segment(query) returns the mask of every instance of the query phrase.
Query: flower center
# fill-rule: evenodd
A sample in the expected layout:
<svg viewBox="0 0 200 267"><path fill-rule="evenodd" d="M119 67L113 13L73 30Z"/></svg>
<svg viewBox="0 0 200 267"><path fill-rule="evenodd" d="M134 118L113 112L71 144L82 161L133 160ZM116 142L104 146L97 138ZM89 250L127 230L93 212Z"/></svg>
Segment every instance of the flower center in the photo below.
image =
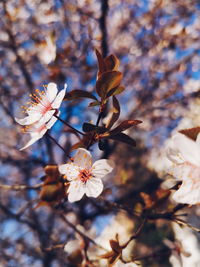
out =
<svg viewBox="0 0 200 267"><path fill-rule="evenodd" d="M92 177L91 170L85 169L81 170L80 171L78 177L83 183L86 183L87 181L88 180Z"/></svg>
<svg viewBox="0 0 200 267"><path fill-rule="evenodd" d="M35 90L35 93L29 95L30 97L30 101L28 102L27 103L28 106L21 106L22 109L25 114L28 110L37 110L38 104L39 104L43 107L40 107L42 115L43 113L43 115L48 111L52 109L51 104L45 96L46 92L45 85L44 87L44 91L41 91L38 89Z"/></svg>

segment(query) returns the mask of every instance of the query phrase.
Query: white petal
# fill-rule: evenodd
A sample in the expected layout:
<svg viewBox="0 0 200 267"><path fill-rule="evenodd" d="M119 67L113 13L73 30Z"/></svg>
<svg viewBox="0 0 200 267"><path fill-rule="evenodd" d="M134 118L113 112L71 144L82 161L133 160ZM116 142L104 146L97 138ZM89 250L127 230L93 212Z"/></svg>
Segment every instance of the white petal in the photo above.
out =
<svg viewBox="0 0 200 267"><path fill-rule="evenodd" d="M56 111L54 110L50 110L48 111L44 114L40 120L41 123L43 124L49 122L51 120L53 116ZM54 123L56 120L58 119L54 120Z"/></svg>
<svg viewBox="0 0 200 267"><path fill-rule="evenodd" d="M96 178L93 178L89 179L86 183L86 195L89 197L93 197L95 198L99 196L103 190L103 184L101 179Z"/></svg>
<svg viewBox="0 0 200 267"><path fill-rule="evenodd" d="M104 159L102 159L97 161L93 164L92 169L92 173L95 177L102 178L112 171L114 167L114 165L113 161Z"/></svg>
<svg viewBox="0 0 200 267"><path fill-rule="evenodd" d="M168 171L169 174L180 180L187 180L189 178L193 179L197 179L200 178L200 168L193 165L189 163L182 163L184 164L180 164L172 166Z"/></svg>
<svg viewBox="0 0 200 267"><path fill-rule="evenodd" d="M20 151L25 149L33 144L41 138L42 138L43 135L39 134L35 134L31 136L31 138L25 146L20 149Z"/></svg>
<svg viewBox="0 0 200 267"><path fill-rule="evenodd" d="M200 165L200 151L199 147L196 142L195 142L182 134L177 133L173 138L174 144L180 152L183 158L187 161L195 165Z"/></svg>
<svg viewBox="0 0 200 267"><path fill-rule="evenodd" d="M74 164L75 164L81 167L82 168L90 169L92 165L92 158L91 153L87 150L83 148L79 148L77 151L77 152L74 158Z"/></svg>
<svg viewBox="0 0 200 267"><path fill-rule="evenodd" d="M78 180L70 182L70 185L68 191L69 194L68 197L69 202L73 202L78 201L82 198L85 193L85 184L80 181L81 180Z"/></svg>
<svg viewBox="0 0 200 267"><path fill-rule="evenodd" d="M172 197L176 202L181 203L193 205L195 204L199 204L200 202L200 179L196 180L189 179L184 181L183 182L179 189L174 193Z"/></svg>
<svg viewBox="0 0 200 267"><path fill-rule="evenodd" d="M62 89L64 90L61 90L55 99L52 103L52 108L57 109L59 108L63 100L63 99L65 96L66 89Z"/></svg>
<svg viewBox="0 0 200 267"><path fill-rule="evenodd" d="M22 119L19 119L15 117L15 121L21 125L28 125L32 124L36 122L40 119L42 115L38 112L33 113L35 114L30 114L30 115Z"/></svg>
<svg viewBox="0 0 200 267"><path fill-rule="evenodd" d="M49 120L46 124L47 129L49 129L54 125L57 120L57 118L56 117L52 117L50 120L50 122Z"/></svg>
<svg viewBox="0 0 200 267"><path fill-rule="evenodd" d="M169 160L176 164L179 164L184 163L184 159L181 157L180 152L176 149L172 147L168 147L166 151L167 152L167 156Z"/></svg>
<svg viewBox="0 0 200 267"><path fill-rule="evenodd" d="M79 173L79 167L76 165L72 163L69 163L61 165L58 167L58 169L60 173L65 175L67 176L67 180L71 181L72 180L76 179L78 177Z"/></svg>
<svg viewBox="0 0 200 267"><path fill-rule="evenodd" d="M58 92L57 85L54 83L52 82L48 84L47 87L46 96L49 102L52 103L56 97L56 96Z"/></svg>

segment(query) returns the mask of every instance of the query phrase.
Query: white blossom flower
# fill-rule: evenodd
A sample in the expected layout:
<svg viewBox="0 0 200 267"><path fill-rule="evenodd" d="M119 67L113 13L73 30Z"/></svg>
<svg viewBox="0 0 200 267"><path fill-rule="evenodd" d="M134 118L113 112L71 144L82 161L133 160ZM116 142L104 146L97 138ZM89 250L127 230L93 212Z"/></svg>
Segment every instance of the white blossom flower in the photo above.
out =
<svg viewBox="0 0 200 267"><path fill-rule="evenodd" d="M49 121L54 115L58 113L58 110L65 95L66 88L66 84L65 83L65 88L58 93L57 85L54 83L49 83L46 88L44 86L44 91L35 90L36 93L30 95L31 97L31 101L26 104L30 104L29 105L28 107L22 106L22 107L27 115L25 118L21 119L15 118L15 119L19 124L24 125L30 125L37 122L45 123Z"/></svg>
<svg viewBox="0 0 200 267"><path fill-rule="evenodd" d="M113 162L109 160L103 159L96 161L92 166L92 157L89 151L83 148L79 148L74 158L74 162L65 164L59 166L60 173L65 175L66 179L70 181L70 184L67 193L69 193L68 198L69 201L72 202L78 201L82 198L85 193L89 197L98 197L101 193L103 189L103 184L101 179L113 170Z"/></svg>
<svg viewBox="0 0 200 267"><path fill-rule="evenodd" d="M46 133L48 129L50 129L57 120L57 118L53 117L46 123L40 122L35 123L31 125L26 126L22 129L23 131L23 133L29 133L31 138L25 146L20 149L21 150L23 150L30 146L38 140L43 137L45 133Z"/></svg>
<svg viewBox="0 0 200 267"><path fill-rule="evenodd" d="M200 133L197 137L196 142L182 134L178 133L173 136L171 144L168 149L168 158L174 163L170 169L169 173L182 182L180 188L173 194L173 198L176 202L188 204L192 205L200 203Z"/></svg>

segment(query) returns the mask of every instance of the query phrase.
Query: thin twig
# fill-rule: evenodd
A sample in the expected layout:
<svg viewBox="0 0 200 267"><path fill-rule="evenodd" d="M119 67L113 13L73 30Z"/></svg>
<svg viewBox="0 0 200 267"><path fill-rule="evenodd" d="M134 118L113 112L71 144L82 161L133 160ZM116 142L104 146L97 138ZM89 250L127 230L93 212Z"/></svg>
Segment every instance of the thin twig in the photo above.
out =
<svg viewBox="0 0 200 267"><path fill-rule="evenodd" d="M84 133L76 129L65 121L60 118L60 117L55 114L54 113L54 117L55 117L64 124L70 128L74 131L82 135L86 135Z"/></svg>
<svg viewBox="0 0 200 267"><path fill-rule="evenodd" d="M37 190L42 187L43 183L39 183L41 184L32 185L34 186L20 185L10 185L0 184L0 189L9 190L21 191L22 190Z"/></svg>

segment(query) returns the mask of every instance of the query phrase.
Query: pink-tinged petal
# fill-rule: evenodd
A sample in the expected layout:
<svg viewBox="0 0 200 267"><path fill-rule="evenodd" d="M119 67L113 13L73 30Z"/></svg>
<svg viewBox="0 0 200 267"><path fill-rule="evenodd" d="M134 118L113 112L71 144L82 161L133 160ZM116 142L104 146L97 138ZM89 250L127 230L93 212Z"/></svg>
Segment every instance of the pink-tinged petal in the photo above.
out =
<svg viewBox="0 0 200 267"><path fill-rule="evenodd" d="M62 174L66 175L67 179L67 180L71 181L77 179L77 178L79 174L79 167L76 165L72 163L68 163L66 164L60 165L58 168L59 172Z"/></svg>
<svg viewBox="0 0 200 267"><path fill-rule="evenodd" d="M173 176L177 179L179 180L196 179L200 178L200 167L197 167L189 163L182 163L184 164L175 165L170 168L169 167L168 173Z"/></svg>
<svg viewBox="0 0 200 267"><path fill-rule="evenodd" d="M52 117L49 122L46 123L47 130L48 129L49 129L54 125L57 120L57 118L53 117Z"/></svg>
<svg viewBox="0 0 200 267"><path fill-rule="evenodd" d="M179 189L174 193L172 197L176 202L186 204L192 205L199 204L200 202L200 181L199 179L197 180L190 179L183 181L183 182Z"/></svg>
<svg viewBox="0 0 200 267"><path fill-rule="evenodd" d="M57 85L54 83L52 82L48 84L47 87L46 96L49 102L52 103L55 99L58 92Z"/></svg>
<svg viewBox="0 0 200 267"><path fill-rule="evenodd" d="M92 165L92 158L91 153L87 150L83 148L79 148L77 151L77 152L74 158L74 164L75 164L82 168L86 169L90 169Z"/></svg>
<svg viewBox="0 0 200 267"><path fill-rule="evenodd" d="M73 202L78 201L82 198L85 193L85 184L78 180L70 182L70 185L68 189L68 198L69 202Z"/></svg>
<svg viewBox="0 0 200 267"><path fill-rule="evenodd" d="M186 161L198 166L199 164L200 166L200 151L199 147L195 142L184 135L182 134L177 133L173 138L174 145L180 152L182 156L185 160Z"/></svg>
<svg viewBox="0 0 200 267"><path fill-rule="evenodd" d="M95 176L97 178L102 178L112 171L114 167L114 165L113 161L104 159L102 159L97 161L93 164L92 168L92 172L93 176Z"/></svg>
<svg viewBox="0 0 200 267"><path fill-rule="evenodd" d="M97 197L102 193L103 189L103 184L101 179L96 178L93 178L89 179L86 183L86 196L91 197L97 198L95 197Z"/></svg>
<svg viewBox="0 0 200 267"><path fill-rule="evenodd" d="M55 113L57 111L53 110L50 110L48 111L44 114L40 120L41 123L44 124L50 121ZM57 120L56 118L55 122Z"/></svg>
<svg viewBox="0 0 200 267"><path fill-rule="evenodd" d="M31 115L30 115L22 119L19 119L15 117L15 121L21 125L28 125L32 124L36 122L40 119L42 115L40 113L36 113Z"/></svg>
<svg viewBox="0 0 200 267"><path fill-rule="evenodd" d="M64 89L60 91L55 99L52 103L52 108L57 109L59 108L63 100L63 99L65 96L66 89Z"/></svg>

